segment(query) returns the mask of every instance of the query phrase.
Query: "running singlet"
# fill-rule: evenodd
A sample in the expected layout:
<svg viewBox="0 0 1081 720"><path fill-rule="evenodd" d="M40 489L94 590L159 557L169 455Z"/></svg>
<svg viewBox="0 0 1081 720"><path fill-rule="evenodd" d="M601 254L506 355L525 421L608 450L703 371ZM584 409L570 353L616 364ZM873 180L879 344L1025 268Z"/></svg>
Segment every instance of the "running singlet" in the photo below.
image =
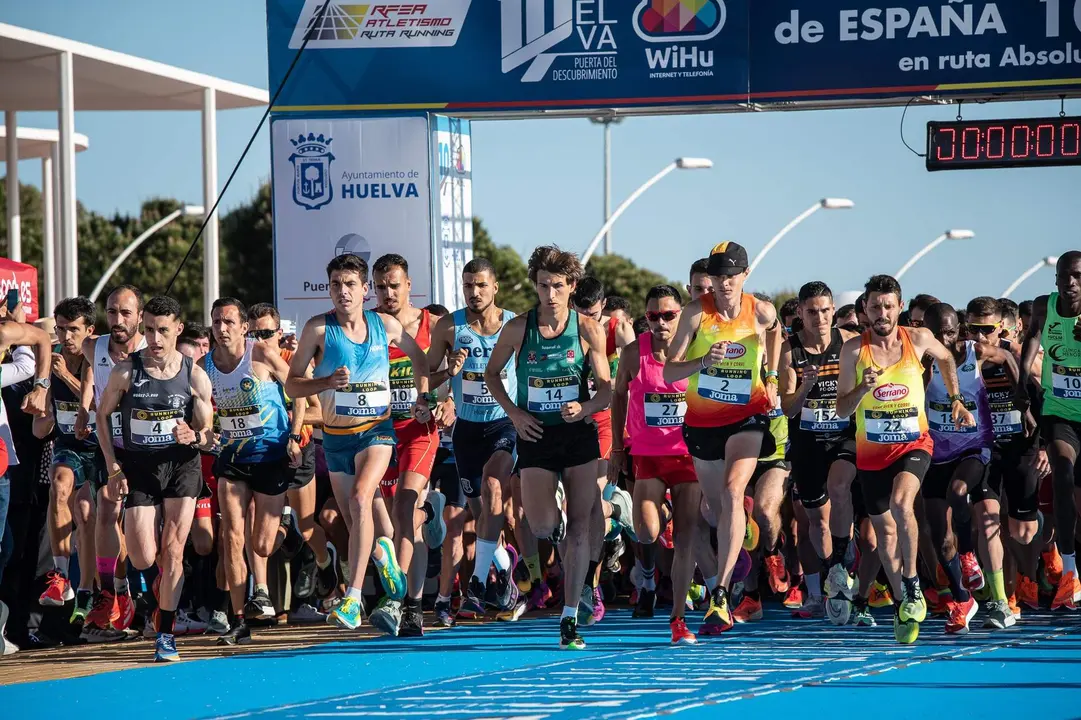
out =
<svg viewBox="0 0 1081 720"><path fill-rule="evenodd" d="M831 332L830 343L822 354L811 353L804 347L798 333L791 336L790 341L793 368L797 376L797 386L803 382L805 369L810 365L818 368L817 380L800 409L799 415L789 420L789 432L795 442L834 442L853 435L853 428L850 417L837 417L836 410L837 389L839 374L840 353L844 342L840 330L833 328Z"/></svg>
<svg viewBox="0 0 1081 720"><path fill-rule="evenodd" d="M391 414L396 426L403 422L413 420L412 409L417 399L417 393L414 378L414 371L411 361L403 351L396 347L390 347L389 352L390 371L389 372L390 382ZM430 346L430 314L428 310L422 310L417 333L415 339L418 345L426 352Z"/></svg>
<svg viewBox="0 0 1081 720"><path fill-rule="evenodd" d="M319 394L324 420L324 432L328 434L348 435L366 431L378 425L390 416L390 392L388 346L386 331L381 318L373 311L364 311L364 319L367 330L366 343L357 343L348 338L332 311L325 316L324 348L319 361L314 370L314 377L328 377L343 365L350 371L350 384L345 388L327 390Z"/></svg>
<svg viewBox="0 0 1081 720"><path fill-rule="evenodd" d="M161 380L154 378L145 370L141 353L136 352L129 357L132 363L129 389L123 394L120 404L124 445L126 452L146 452L177 445L174 434L178 421L182 420L190 424L192 416L193 397L191 389L191 379L193 360L183 355L179 371L172 378Z"/></svg>
<svg viewBox="0 0 1081 720"><path fill-rule="evenodd" d="M639 372L629 383L626 429L636 456L684 456L689 453L681 433L687 406L686 399L687 379L670 384L663 380L663 364L656 360L652 350L651 333L647 331L638 336L639 358Z"/></svg>
<svg viewBox="0 0 1081 720"><path fill-rule="evenodd" d="M217 368L213 360L213 352L206 354L205 367L211 382L216 413L220 426L221 456L226 463L257 463L284 458L290 428L283 390L280 384L272 379L263 382L256 376L252 364L252 350L255 342L247 339L244 355L235 369L228 374Z"/></svg>
<svg viewBox="0 0 1081 720"><path fill-rule="evenodd" d="M916 355L906 327L898 327L902 348L901 360L888 368L880 368L872 359L869 330L863 334L856 369L856 383L862 382L864 369L873 368L878 372L877 387L864 395L856 410L857 442L857 468L863 470L881 470L887 468L907 452L921 450L932 453L933 442L929 434L926 415L922 364Z"/></svg>
<svg viewBox="0 0 1081 720"><path fill-rule="evenodd" d="M931 378L926 390L928 425L934 443L933 462L938 463L951 461L974 451L989 450L994 440L991 414L987 393L978 366L974 341L965 341L966 354L964 360L957 368L959 387L965 406L972 414L977 424L973 427L956 428L952 419L952 405L937 363L932 365Z"/></svg>
<svg viewBox="0 0 1081 720"><path fill-rule="evenodd" d="M503 326L491 336L480 335L469 326L466 309L459 309L452 314L455 330L453 353L465 348L469 352L460 372L451 379L451 386L456 408L457 417L470 422L486 423L506 417L505 411L495 402L484 380L484 374L490 355L501 333L502 327L516 316L512 311L503 310ZM513 356L501 373L503 384L509 397L515 398L517 390L517 378Z"/></svg>
<svg viewBox="0 0 1081 720"><path fill-rule="evenodd" d="M314 432L314 428L309 424L303 424L300 433L302 437L300 444L302 448L306 446L311 442ZM285 403L286 409L292 419L294 409L294 403L292 398L285 394ZM291 362L294 352L287 349L283 349L279 352L287 364Z"/></svg>
<svg viewBox="0 0 1081 720"><path fill-rule="evenodd" d="M769 431L774 440L774 452L766 457L760 457L758 462L773 462L785 460L789 446L789 422L778 402L777 407L771 409L767 415L769 419Z"/></svg>
<svg viewBox="0 0 1081 720"><path fill-rule="evenodd" d="M704 357L712 345L721 341L729 341L726 357L721 364L704 368L690 377L687 392L687 411L685 422L690 427L720 427L734 424L753 416L766 414L771 410L761 373L764 350L756 328L755 297L743 293L739 316L729 321L723 320L716 310L712 293L701 297L702 313L699 327L685 355L686 361Z"/></svg>
<svg viewBox="0 0 1081 720"><path fill-rule="evenodd" d="M1044 389L1043 414L1081 423L1081 342L1074 338L1074 328L1078 321L1078 317L1063 317L1058 313L1057 306L1059 295L1056 291L1048 296L1046 318L1042 331L1042 344L1046 351L1042 367L1041 383Z"/></svg>
<svg viewBox="0 0 1081 720"><path fill-rule="evenodd" d="M110 336L106 334L97 338L94 345L94 363L93 368L94 390L94 401L98 402L107 385L114 363L109 352L109 344ZM112 412L110 420L111 432L114 446L123 448L123 435L120 411ZM144 336L135 350L137 352L146 348L146 341Z"/></svg>
<svg viewBox="0 0 1081 720"><path fill-rule="evenodd" d="M1024 433L1024 427L1022 414L1016 407L1013 400L1013 387L1005 365L998 365L984 362L982 369L983 380L988 396L994 435L998 444L1007 443ZM999 346L1008 353L1013 351L1010 341L999 340Z"/></svg>
<svg viewBox="0 0 1081 720"><path fill-rule="evenodd" d="M75 427L81 399L53 372L51 384L55 425L57 433L56 446L81 451L98 447L95 432L95 414L91 411L87 427L90 435L80 441L75 435ZM74 374L76 378L81 377L83 365L85 358L80 354L80 366ZM60 355L62 349L58 346L53 348L54 354Z"/></svg>
<svg viewBox="0 0 1081 720"><path fill-rule="evenodd" d="M584 402L588 395L584 359L578 329L578 313L571 309L563 333L551 339L544 338L539 331L536 307L528 312L524 339L517 361L517 405L531 414L543 425L562 425L561 408L567 402Z"/></svg>

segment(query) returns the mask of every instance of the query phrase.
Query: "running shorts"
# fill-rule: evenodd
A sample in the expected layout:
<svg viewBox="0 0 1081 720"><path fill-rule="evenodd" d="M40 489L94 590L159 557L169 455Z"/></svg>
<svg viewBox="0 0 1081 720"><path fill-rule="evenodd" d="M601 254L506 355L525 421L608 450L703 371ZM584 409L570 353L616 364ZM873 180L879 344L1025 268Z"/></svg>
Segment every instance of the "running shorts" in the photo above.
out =
<svg viewBox="0 0 1081 720"><path fill-rule="evenodd" d="M464 496L468 498L480 498L485 464L497 451L507 452L515 461L517 436L513 424L508 417L488 422L472 422L461 419L456 420L452 433L454 460Z"/></svg>
<svg viewBox="0 0 1081 720"><path fill-rule="evenodd" d="M677 485L697 482L697 477L692 457L688 454L675 456L634 456L632 460L634 477L644 479L654 478L662 481L665 485L672 487Z"/></svg>
<svg viewBox="0 0 1081 720"><path fill-rule="evenodd" d="M563 423L543 426L541 438L535 443L519 436L517 441L518 457L518 469L538 468L558 473L566 469L578 466L600 458L600 450L596 426L584 420L572 423Z"/></svg>
<svg viewBox="0 0 1081 720"><path fill-rule="evenodd" d="M1047 415L1042 418L1041 431L1041 438L1049 445L1056 441L1064 442L1074 449L1075 457L1081 457L1081 423L1064 419L1055 416ZM1074 487L1081 487L1081 461L1074 464Z"/></svg>
<svg viewBox="0 0 1081 720"><path fill-rule="evenodd" d="M450 453L441 448L437 456L437 461L433 469L431 479L431 487L440 491L446 499L446 505L458 508L465 508L467 504L466 494L459 476L459 472L453 459L449 457ZM456 424L462 421L457 419Z"/></svg>
<svg viewBox="0 0 1081 720"><path fill-rule="evenodd" d="M324 429L323 436L323 447L328 473L341 473L356 476L355 460L357 455L373 446L395 446L396 441L393 423L388 419L364 432L345 434L333 434Z"/></svg>
<svg viewBox="0 0 1081 720"><path fill-rule="evenodd" d="M440 444L438 431L433 420L424 425L411 419L394 423L394 430L397 438L396 453L396 460L391 463L380 482L380 490L385 498L393 498L395 493L399 477L405 472L413 472L421 475L425 478L430 478Z"/></svg>
<svg viewBox="0 0 1081 720"><path fill-rule="evenodd" d="M817 441L793 443L791 457L794 480L802 506L811 509L822 507L829 501L828 488L828 478L830 470L835 462L844 461L855 466L855 438L843 438L833 442L821 442Z"/></svg>
<svg viewBox="0 0 1081 720"><path fill-rule="evenodd" d="M150 452L125 452L120 464L128 483L129 492L126 499L126 508L158 505L168 498L199 498L204 484L201 471L200 453L194 448L187 446L174 446L169 448Z"/></svg>
<svg viewBox="0 0 1081 720"><path fill-rule="evenodd" d="M62 466L70 469L74 476L74 489L79 489L87 482L91 482L91 489L94 494L107 483L107 474L105 470L104 459L100 449L96 447L92 448L78 449L63 447L56 447L53 452L52 467Z"/></svg>
<svg viewBox="0 0 1081 720"><path fill-rule="evenodd" d="M863 495L864 505L868 515L872 517L884 514L889 511L894 482L897 475L903 472L907 472L915 476L918 482L922 483L931 463L931 455L923 450L914 450L906 453L888 467L880 470L859 470L857 475Z"/></svg>
<svg viewBox="0 0 1081 720"><path fill-rule="evenodd" d="M289 467L290 475L287 490L300 490L313 480L316 470L316 462L315 443L310 441L301 448L301 464L296 468Z"/></svg>
<svg viewBox="0 0 1081 720"><path fill-rule="evenodd" d="M947 462L934 464L930 466L921 485L921 493L925 499L948 500L950 487L955 477L965 482L973 504L982 500L986 490L985 486L990 455L990 450L974 450ZM981 496L979 501L976 496Z"/></svg>
<svg viewBox="0 0 1081 720"><path fill-rule="evenodd" d="M294 471L290 466L289 458L286 454L283 458L252 463L241 463L227 462L219 458L214 467L214 474L220 479L244 483L254 492L269 496L279 496L286 492Z"/></svg>
<svg viewBox="0 0 1081 720"><path fill-rule="evenodd" d="M683 436L691 456L702 461L719 461L725 459L725 447L729 438L741 432L756 431L762 433L762 444L758 457L767 457L776 452L776 442L769 430L770 419L765 414L751 416L731 425L716 427L701 427L683 426Z"/></svg>
<svg viewBox="0 0 1081 720"><path fill-rule="evenodd" d="M1036 520L1039 507L1039 479L1035 466L1035 461L1039 451L1038 441L1034 438L1027 438L1025 444L1013 443L993 448L986 486L991 499L1000 499L1005 492L1008 516L1024 522Z"/></svg>
<svg viewBox="0 0 1081 720"><path fill-rule="evenodd" d="M217 495L217 479L213 472L213 468L217 457L210 453L200 453L201 474L205 485L204 490L197 499L195 515L197 519L213 518L219 514L219 507Z"/></svg>

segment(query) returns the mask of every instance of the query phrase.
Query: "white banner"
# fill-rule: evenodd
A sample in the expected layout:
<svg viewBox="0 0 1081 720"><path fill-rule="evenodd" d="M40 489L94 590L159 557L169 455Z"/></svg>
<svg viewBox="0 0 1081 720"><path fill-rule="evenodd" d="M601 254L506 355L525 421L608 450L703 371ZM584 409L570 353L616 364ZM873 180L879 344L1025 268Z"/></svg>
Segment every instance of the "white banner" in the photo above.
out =
<svg viewBox="0 0 1081 720"><path fill-rule="evenodd" d="M298 322L298 332L308 318L332 308L325 266L334 256L348 252L361 255L371 266L380 255L393 252L404 256L410 265L413 304L419 308L429 304L432 291L432 253L429 131L426 117L354 119L297 119L289 117L272 121L272 174L276 304L283 319ZM374 287L365 306L374 306Z"/></svg>
<svg viewBox="0 0 1081 720"><path fill-rule="evenodd" d="M462 268L473 258L473 248L471 166L471 138L469 121L445 116L434 116L436 157L439 177L437 204L440 221L439 244L442 270L439 289L439 302L451 310L464 306L461 282Z"/></svg>

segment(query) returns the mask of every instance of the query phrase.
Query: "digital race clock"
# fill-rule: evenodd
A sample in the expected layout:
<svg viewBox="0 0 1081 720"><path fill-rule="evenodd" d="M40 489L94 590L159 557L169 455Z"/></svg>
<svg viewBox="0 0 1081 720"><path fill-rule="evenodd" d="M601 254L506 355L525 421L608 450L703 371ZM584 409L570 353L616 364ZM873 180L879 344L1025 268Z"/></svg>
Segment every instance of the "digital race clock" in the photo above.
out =
<svg viewBox="0 0 1081 720"><path fill-rule="evenodd" d="M1047 166L1081 164L1081 117L1054 117L1049 118L984 121L928 122L926 166L929 171L968 169Z"/></svg>

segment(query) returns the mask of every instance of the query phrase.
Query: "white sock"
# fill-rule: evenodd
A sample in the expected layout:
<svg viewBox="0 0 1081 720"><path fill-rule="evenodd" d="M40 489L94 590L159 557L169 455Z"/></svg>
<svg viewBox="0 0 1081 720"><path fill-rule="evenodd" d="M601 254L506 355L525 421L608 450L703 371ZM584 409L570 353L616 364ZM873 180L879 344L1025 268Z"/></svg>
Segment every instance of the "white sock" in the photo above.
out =
<svg viewBox="0 0 1081 720"><path fill-rule="evenodd" d="M821 585L821 579L819 573L813 572L805 575L804 578L809 595L813 598L821 598L822 594Z"/></svg>
<svg viewBox="0 0 1081 720"><path fill-rule="evenodd" d="M437 595L436 604L444 603L449 604L451 601L451 596Z"/></svg>
<svg viewBox="0 0 1081 720"><path fill-rule="evenodd" d="M562 612L561 617L561 621L563 618L570 617L577 618L577 612L578 610L577 605L571 606L565 605Z"/></svg>
<svg viewBox="0 0 1081 720"><path fill-rule="evenodd" d="M359 601L362 600L362 589L358 588L350 587L347 591L347 598L351 598L355 599Z"/></svg>
<svg viewBox="0 0 1081 720"><path fill-rule="evenodd" d="M259 592L261 591L269 596L269 589L267 584L259 583L255 585L255 592Z"/></svg>
<svg viewBox="0 0 1081 720"><path fill-rule="evenodd" d="M493 561L496 567L497 571L508 571L511 567L509 554L504 546L499 546L493 554Z"/></svg>
<svg viewBox="0 0 1081 720"><path fill-rule="evenodd" d="M70 558L62 556L53 556L54 567L63 575L67 578L69 570L69 564Z"/></svg>
<svg viewBox="0 0 1081 720"><path fill-rule="evenodd" d="M114 588L114 593L117 595L127 594L129 590L128 580L125 578L118 578L114 576L113 582Z"/></svg>
<svg viewBox="0 0 1081 720"><path fill-rule="evenodd" d="M708 591L711 593L718 587L719 583L719 579L717 575L715 575L704 579L704 581Z"/></svg>
<svg viewBox="0 0 1081 720"><path fill-rule="evenodd" d="M489 571L497 546L495 541L483 540L478 538L475 543L475 565L472 577L477 578L482 586L486 586Z"/></svg>
<svg viewBox="0 0 1081 720"><path fill-rule="evenodd" d="M1063 573L1072 572L1077 576L1076 555L1071 553L1072 554L1061 554L1063 565Z"/></svg>

